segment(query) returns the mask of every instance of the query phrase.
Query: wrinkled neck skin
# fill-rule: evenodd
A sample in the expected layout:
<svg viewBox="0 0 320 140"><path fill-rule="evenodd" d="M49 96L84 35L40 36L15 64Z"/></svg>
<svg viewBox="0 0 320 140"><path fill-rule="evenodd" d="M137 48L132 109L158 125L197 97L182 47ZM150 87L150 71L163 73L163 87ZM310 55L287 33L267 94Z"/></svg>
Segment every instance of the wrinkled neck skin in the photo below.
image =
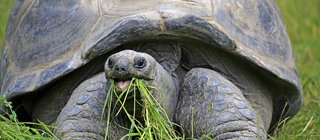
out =
<svg viewBox="0 0 320 140"><path fill-rule="evenodd" d="M173 78L173 76L166 70L158 63L157 63L154 70L155 78L155 79L150 81L151 85L159 89L152 89L151 92L153 95L166 111L167 114L170 120L171 120L172 122L175 111L179 93L178 90L178 85L176 81L177 79Z"/></svg>

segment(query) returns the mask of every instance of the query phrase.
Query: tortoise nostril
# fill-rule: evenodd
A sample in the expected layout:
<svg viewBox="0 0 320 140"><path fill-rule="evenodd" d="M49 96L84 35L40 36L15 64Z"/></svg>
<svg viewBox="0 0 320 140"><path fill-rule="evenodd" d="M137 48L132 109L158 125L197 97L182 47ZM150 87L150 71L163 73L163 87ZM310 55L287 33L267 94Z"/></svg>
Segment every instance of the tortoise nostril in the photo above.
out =
<svg viewBox="0 0 320 140"><path fill-rule="evenodd" d="M115 70L121 72L125 72L127 70L123 67L119 67L119 66L115 68Z"/></svg>

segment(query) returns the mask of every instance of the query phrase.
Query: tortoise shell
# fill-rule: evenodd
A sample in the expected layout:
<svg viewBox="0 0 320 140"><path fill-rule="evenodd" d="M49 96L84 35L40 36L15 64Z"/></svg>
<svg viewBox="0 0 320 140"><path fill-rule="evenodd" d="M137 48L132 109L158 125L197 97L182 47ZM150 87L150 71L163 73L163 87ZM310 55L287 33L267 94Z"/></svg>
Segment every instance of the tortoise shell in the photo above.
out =
<svg viewBox="0 0 320 140"><path fill-rule="evenodd" d="M231 54L236 55L253 64L270 75L272 79L280 84L284 93L274 94L284 99L279 101L275 108L284 106L287 101L290 107L287 111L289 115L295 114L301 106L302 98L302 91L289 38L279 10L273 0L240 1L224 0L199 0L185 1L179 0L172 2L168 2L161 0L150 1L146 0L132 1L134 0L114 1L108 0L86 1L68 0L62 1L40 0L38 1L16 1L13 7L8 21L3 48L1 68L1 95L6 95L8 99L34 91L83 66L94 59L115 49L123 44L149 36L168 35L187 37L203 41Z"/></svg>

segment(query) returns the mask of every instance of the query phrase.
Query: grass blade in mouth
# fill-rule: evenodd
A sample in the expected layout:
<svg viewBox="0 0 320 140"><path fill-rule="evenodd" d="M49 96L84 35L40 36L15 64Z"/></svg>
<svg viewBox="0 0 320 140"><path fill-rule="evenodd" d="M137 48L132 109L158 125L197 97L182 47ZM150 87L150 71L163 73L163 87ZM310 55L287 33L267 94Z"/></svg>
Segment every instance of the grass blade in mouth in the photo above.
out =
<svg viewBox="0 0 320 140"><path fill-rule="evenodd" d="M150 85L145 81L141 79L133 78L132 79L128 87L120 93L117 93L114 85L115 81L111 80L111 84L108 90L108 95L107 95L104 107L107 111L107 117L106 115L107 120L106 137L107 138L110 123L112 115L118 115L120 111L124 111L131 123L131 125L129 129L129 133L121 139L132 139L132 137L137 137L140 139L183 139L177 133L173 126L175 125L170 121L168 116L165 111L165 110L155 98L150 91L159 90L159 89ZM128 96L128 94L133 94L133 113L129 113L129 111L125 108L125 104ZM141 114L142 119L137 119L137 114ZM142 111L137 109L138 105L142 106ZM141 97L141 101L137 99L137 95ZM118 108L115 107L111 108L111 106L118 106ZM105 110L102 111L105 112Z"/></svg>

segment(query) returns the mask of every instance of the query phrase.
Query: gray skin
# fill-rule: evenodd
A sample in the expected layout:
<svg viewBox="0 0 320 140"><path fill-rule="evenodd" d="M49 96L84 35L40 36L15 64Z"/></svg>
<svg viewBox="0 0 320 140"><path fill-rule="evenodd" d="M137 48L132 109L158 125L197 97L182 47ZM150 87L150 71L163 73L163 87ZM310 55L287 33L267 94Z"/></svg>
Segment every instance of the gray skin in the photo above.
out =
<svg viewBox="0 0 320 140"><path fill-rule="evenodd" d="M236 1L232 0L199 0L193 1L177 0L173 1L159 0L84 0L80 1L74 0L39 0L37 1L16 1L9 16L2 48L0 81L1 89L0 95L4 95L8 100L12 101L20 120L25 121L35 121L40 120L48 124L59 122L60 130L56 133L62 136L75 136L79 138L102 138L104 133L99 131L97 114L101 113L101 105L105 96L105 85L109 84L104 75L104 65L109 57L118 52L128 49L149 54L157 61L166 72L160 72L154 77L166 81L165 83L148 80L156 86L167 89L163 84L169 84L175 91L172 96L179 93L177 102L163 103L164 106L174 106L167 110L175 108L175 114L169 117L175 122L185 126L184 130L188 136L198 137L202 134L207 134L213 137L257 137L262 139L266 138L267 132L271 134L279 122L296 114L302 106L302 90L298 74L295 65L293 51L279 10L274 0ZM124 133L117 133L113 131L112 136L121 137ZM120 119L124 126L128 124L124 117ZM191 125L190 118L199 120ZM152 67L153 71L158 71L160 66ZM122 129L113 125L115 131ZM194 112L189 113L194 106ZM105 127L102 121L101 126Z"/></svg>

